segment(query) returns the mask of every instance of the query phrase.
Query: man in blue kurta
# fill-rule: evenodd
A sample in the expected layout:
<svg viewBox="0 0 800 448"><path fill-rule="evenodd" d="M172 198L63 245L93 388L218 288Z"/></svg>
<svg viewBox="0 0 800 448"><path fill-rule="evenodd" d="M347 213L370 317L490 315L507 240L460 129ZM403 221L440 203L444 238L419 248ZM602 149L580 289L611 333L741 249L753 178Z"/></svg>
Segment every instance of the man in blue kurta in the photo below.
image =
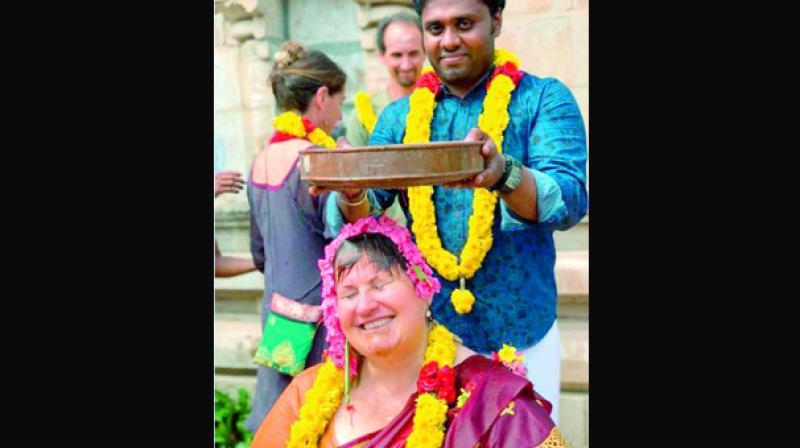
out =
<svg viewBox="0 0 800 448"><path fill-rule="evenodd" d="M487 168L473 179L454 188L435 187L433 198L438 232L444 249L458 256L467 240L474 188L481 187L500 192L492 230L493 244L479 270L465 284L476 300L470 313L458 315L448 297L460 283L442 278L442 291L432 305L433 316L461 338L466 346L485 354L499 350L503 344L513 345L525 355L528 374L537 392L553 403L552 419L557 420L560 383L560 346L556 316L555 250L552 231L568 229L580 221L587 211L586 170L587 151L584 124L576 101L566 86L554 78L540 78L525 72L514 91L508 108L510 121L504 133L503 152L499 155L493 142L477 126L487 92L486 85L493 71L494 38L501 33L503 0L417 0L415 5L422 19L424 45L429 61L442 82L432 123L430 141L486 140L483 150ZM409 96L388 105L381 114L369 142L374 145L403 143L409 109ZM410 226L412 222L406 191L372 191L372 210L388 207L398 193Z"/></svg>

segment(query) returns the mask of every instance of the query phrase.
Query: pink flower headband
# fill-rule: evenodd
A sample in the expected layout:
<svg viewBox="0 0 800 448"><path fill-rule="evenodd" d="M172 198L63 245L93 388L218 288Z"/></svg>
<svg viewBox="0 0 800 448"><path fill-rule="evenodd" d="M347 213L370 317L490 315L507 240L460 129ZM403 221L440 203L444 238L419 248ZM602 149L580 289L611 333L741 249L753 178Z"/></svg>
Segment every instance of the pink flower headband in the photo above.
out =
<svg viewBox="0 0 800 448"><path fill-rule="evenodd" d="M396 246L408 264L406 271L407 275L415 285L416 295L423 299L429 299L440 290L440 281L434 277L431 269L425 261L420 251L412 241L410 232L404 227L399 226L391 219L384 215L377 220L371 216L360 220L352 224L346 224L342 229L337 238L325 247L324 258L319 260L318 264L322 278L322 297L321 308L323 316L323 322L327 330L328 354L334 365L339 368L344 368L344 351L345 337L340 324L337 307L337 296L334 281L334 268L333 263L335 255L338 249L345 240L364 233L380 233L389 238ZM350 368L352 376L357 373L357 363L355 354L351 351Z"/></svg>

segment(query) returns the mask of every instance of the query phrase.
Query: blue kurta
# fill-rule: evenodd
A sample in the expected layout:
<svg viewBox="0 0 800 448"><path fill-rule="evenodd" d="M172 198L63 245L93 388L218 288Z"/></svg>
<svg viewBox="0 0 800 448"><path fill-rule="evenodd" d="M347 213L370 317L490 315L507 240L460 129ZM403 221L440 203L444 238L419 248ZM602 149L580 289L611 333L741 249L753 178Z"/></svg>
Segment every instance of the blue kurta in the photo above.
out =
<svg viewBox="0 0 800 448"><path fill-rule="evenodd" d="M501 199L496 209L493 230L494 240L492 248L474 277L465 282L476 298L472 311L462 316L456 313L449 299L451 292L459 283L441 279L442 291L434 299L432 309L434 317L463 339L466 346L483 353L499 350L504 342L523 349L534 345L548 332L556 317L555 249L552 234L554 230L566 230L580 221L587 211L586 168L587 151L584 124L576 101L566 86L554 78L542 79L526 73L513 93L509 109L510 121L504 135L503 152L519 160L534 176L537 186L538 221L533 223L515 215ZM439 93L432 126L431 141L463 140L471 128L476 127L486 93L485 85L492 67L479 84L462 98L450 94L445 85ZM469 216L472 212L473 190L435 188L434 198L439 235L445 249L458 256L467 240ZM392 103L384 109L370 139L370 145L402 143L410 100L406 97ZM390 205L397 191L376 191L377 205L384 207ZM406 206L405 211L410 224L412 219Z"/></svg>

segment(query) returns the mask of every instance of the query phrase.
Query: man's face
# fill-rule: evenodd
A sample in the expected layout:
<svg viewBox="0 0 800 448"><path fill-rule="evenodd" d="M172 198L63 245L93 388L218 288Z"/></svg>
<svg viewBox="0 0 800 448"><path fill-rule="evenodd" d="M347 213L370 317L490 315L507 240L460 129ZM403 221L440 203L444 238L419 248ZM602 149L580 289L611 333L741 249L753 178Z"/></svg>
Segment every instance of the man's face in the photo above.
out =
<svg viewBox="0 0 800 448"><path fill-rule="evenodd" d="M449 85L469 89L486 71L493 61L494 47L494 38L499 36L502 23L501 10L491 17L488 7L480 0L428 0L421 15L424 34L424 47L431 65L442 80Z"/></svg>
<svg viewBox="0 0 800 448"><path fill-rule="evenodd" d="M404 87L412 87L421 71L424 60L424 54L422 48L422 39L421 34L417 27L411 24L403 22L393 22L384 29L384 44L386 51L380 55L380 59L387 67L391 77Z"/></svg>

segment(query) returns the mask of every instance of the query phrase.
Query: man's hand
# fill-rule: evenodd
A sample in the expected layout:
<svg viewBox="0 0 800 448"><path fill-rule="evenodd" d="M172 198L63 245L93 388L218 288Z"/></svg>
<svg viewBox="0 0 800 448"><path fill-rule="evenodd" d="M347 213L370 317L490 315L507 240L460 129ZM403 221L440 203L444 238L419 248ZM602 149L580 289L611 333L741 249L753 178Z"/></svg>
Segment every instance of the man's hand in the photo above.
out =
<svg viewBox="0 0 800 448"><path fill-rule="evenodd" d="M312 196L317 196L330 191L334 191L336 190L324 187L311 186L309 189L309 194ZM340 190L345 196L349 200L360 196L362 191L361 189L343 189L345 190ZM353 147L350 143L345 136L341 136L336 140L337 148L333 149L334 151L337 149L351 148Z"/></svg>
<svg viewBox="0 0 800 448"><path fill-rule="evenodd" d="M481 149L481 153L485 160L485 169L472 178L443 185L446 188L487 188L492 186L502 177L505 167L505 158L497 152L497 147L491 138L483 131L477 128L471 128L463 142L475 142L480 141L485 143Z"/></svg>
<svg viewBox="0 0 800 448"><path fill-rule="evenodd" d="M237 194L244 186L245 182L240 173L231 171L225 171L214 174L214 196L215 198L224 193L233 193Z"/></svg>

